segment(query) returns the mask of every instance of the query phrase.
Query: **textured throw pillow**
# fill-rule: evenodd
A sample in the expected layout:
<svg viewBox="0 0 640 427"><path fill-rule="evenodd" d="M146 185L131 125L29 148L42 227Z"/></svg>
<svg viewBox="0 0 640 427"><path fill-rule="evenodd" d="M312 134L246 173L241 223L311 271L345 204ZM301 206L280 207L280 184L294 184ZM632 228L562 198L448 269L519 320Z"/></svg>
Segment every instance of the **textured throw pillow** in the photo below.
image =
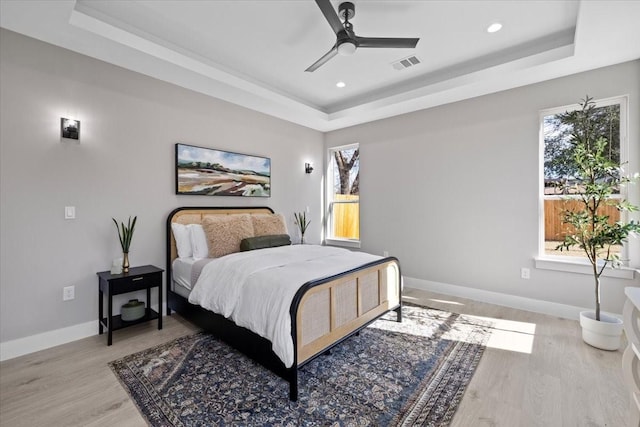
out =
<svg viewBox="0 0 640 427"><path fill-rule="evenodd" d="M193 256L193 253L190 235L189 231L185 225L176 223L172 223L171 225L174 238L179 259L180 258L189 258Z"/></svg>
<svg viewBox="0 0 640 427"><path fill-rule="evenodd" d="M203 219L203 226L207 239L209 250L209 256L213 258L222 256L240 251L240 244L243 239L254 236L254 232L250 214L231 214L229 215L224 215L208 216Z"/></svg>
<svg viewBox="0 0 640 427"><path fill-rule="evenodd" d="M251 218L254 230L254 236L276 235L283 234L288 234L286 223L283 214L253 214Z"/></svg>
<svg viewBox="0 0 640 427"><path fill-rule="evenodd" d="M190 232L193 256L194 259L200 259L207 258L209 253L207 238L204 230L202 225L198 224L189 224L187 227Z"/></svg>
<svg viewBox="0 0 640 427"><path fill-rule="evenodd" d="M286 234L281 234L277 235L269 235L246 238L241 241L240 248L241 251L247 251L266 248L290 245L291 241L290 236Z"/></svg>

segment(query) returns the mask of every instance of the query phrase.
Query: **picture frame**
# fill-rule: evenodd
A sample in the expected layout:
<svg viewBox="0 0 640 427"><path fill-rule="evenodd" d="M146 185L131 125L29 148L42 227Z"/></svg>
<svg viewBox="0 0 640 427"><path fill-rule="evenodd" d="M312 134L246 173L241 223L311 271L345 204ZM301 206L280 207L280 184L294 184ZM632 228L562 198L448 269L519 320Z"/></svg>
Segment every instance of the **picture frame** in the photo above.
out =
<svg viewBox="0 0 640 427"><path fill-rule="evenodd" d="M180 143L175 143L175 174L176 194L183 195L228 196L253 197L271 197L271 159L266 157L250 155Z"/></svg>

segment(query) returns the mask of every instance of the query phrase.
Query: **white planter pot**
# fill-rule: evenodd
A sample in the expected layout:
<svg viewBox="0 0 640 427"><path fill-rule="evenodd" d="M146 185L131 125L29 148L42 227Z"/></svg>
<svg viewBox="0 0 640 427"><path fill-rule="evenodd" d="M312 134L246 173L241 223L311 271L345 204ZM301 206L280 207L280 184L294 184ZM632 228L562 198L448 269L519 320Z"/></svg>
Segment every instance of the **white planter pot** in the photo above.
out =
<svg viewBox="0 0 640 427"><path fill-rule="evenodd" d="M600 321L595 320L595 312L589 311L584 311L580 313L580 324L582 328L582 336L584 341L588 344L594 347L605 350L616 350L620 347L623 328L623 323L621 319L601 313L600 317Z"/></svg>

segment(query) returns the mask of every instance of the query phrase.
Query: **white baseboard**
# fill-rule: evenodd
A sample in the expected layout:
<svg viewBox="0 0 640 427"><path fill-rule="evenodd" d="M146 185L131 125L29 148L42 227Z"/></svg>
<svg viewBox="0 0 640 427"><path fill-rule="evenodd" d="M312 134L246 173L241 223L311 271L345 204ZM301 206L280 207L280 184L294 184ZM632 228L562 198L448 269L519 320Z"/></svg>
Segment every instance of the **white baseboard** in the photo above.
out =
<svg viewBox="0 0 640 427"><path fill-rule="evenodd" d="M49 331L26 337L0 343L0 361L3 361L31 353L39 351L98 334L98 326L97 319L91 321L55 330ZM157 311L157 305L152 305L152 308Z"/></svg>
<svg viewBox="0 0 640 427"><path fill-rule="evenodd" d="M403 276L404 286L406 287L439 293L512 308L550 315L573 320L579 320L579 312L591 309L540 300L495 292L479 289L460 286L425 280ZM621 314L612 314L617 317L621 317Z"/></svg>
<svg viewBox="0 0 640 427"><path fill-rule="evenodd" d="M34 335L5 342L0 343L0 361L4 361L10 359L63 344L98 334L98 325L97 319L92 321Z"/></svg>

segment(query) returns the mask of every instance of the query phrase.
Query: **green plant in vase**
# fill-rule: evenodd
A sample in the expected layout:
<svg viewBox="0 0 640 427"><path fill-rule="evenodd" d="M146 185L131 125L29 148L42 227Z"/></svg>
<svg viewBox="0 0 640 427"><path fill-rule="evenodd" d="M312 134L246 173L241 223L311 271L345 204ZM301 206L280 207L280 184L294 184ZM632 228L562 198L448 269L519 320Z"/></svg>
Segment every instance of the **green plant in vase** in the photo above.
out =
<svg viewBox="0 0 640 427"><path fill-rule="evenodd" d="M124 222L119 223L113 217L112 219L116 227L118 234L119 239L123 253L123 260L122 269L123 273L129 273L129 261L128 256L133 235L137 219L137 215L132 220L129 216L126 226Z"/></svg>
<svg viewBox="0 0 640 427"><path fill-rule="evenodd" d="M301 240L301 244L304 244L304 236L307 229L310 223L310 219L309 221L306 216L306 212L300 212L298 213L294 213L294 221L298 228L300 232Z"/></svg>

